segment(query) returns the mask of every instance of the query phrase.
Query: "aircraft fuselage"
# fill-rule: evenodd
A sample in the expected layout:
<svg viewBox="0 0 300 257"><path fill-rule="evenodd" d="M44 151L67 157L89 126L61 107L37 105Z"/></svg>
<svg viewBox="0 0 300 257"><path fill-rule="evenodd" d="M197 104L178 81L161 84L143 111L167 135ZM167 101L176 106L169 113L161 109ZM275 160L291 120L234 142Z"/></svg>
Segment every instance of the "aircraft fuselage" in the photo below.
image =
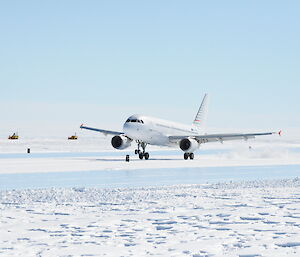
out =
<svg viewBox="0 0 300 257"><path fill-rule="evenodd" d="M182 124L160 119L155 118L141 115L131 115L123 125L123 132L129 137L134 140L141 141L145 142L145 143L153 145L170 146L174 145L174 143L170 142L169 137L170 135L175 136L189 135L193 136L199 134L196 130L189 126Z"/></svg>

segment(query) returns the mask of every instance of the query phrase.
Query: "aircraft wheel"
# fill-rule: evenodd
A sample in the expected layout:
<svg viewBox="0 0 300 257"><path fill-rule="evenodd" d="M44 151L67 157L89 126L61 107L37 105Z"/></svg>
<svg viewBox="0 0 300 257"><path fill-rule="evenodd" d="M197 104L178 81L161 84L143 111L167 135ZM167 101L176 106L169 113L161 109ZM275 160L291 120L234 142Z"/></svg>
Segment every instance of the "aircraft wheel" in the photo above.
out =
<svg viewBox="0 0 300 257"><path fill-rule="evenodd" d="M192 153L190 153L190 159L193 160L194 158L194 154Z"/></svg>
<svg viewBox="0 0 300 257"><path fill-rule="evenodd" d="M148 160L149 158L149 153L147 152L143 155L145 156L145 160Z"/></svg>
<svg viewBox="0 0 300 257"><path fill-rule="evenodd" d="M136 154L138 154L138 150L136 148L135 153Z"/></svg>
<svg viewBox="0 0 300 257"><path fill-rule="evenodd" d="M141 159L142 160L144 156L144 154L143 153L139 153L139 159Z"/></svg>
<svg viewBox="0 0 300 257"><path fill-rule="evenodd" d="M189 154L188 153L184 153L184 159L187 160L189 156Z"/></svg>

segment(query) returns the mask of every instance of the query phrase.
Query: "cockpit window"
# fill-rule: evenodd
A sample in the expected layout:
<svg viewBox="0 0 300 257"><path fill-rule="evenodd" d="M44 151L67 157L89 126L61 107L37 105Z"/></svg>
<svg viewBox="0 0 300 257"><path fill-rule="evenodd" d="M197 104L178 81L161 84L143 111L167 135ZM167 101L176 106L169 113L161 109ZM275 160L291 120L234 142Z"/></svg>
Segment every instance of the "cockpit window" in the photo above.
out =
<svg viewBox="0 0 300 257"><path fill-rule="evenodd" d="M144 124L143 120L133 119L127 119L126 122L135 122Z"/></svg>

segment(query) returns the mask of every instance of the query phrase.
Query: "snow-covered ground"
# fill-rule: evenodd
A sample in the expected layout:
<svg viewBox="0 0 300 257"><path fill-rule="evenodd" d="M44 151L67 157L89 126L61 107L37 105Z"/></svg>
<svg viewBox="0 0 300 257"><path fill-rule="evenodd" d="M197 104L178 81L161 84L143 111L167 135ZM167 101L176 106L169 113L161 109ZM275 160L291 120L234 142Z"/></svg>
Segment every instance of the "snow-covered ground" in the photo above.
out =
<svg viewBox="0 0 300 257"><path fill-rule="evenodd" d="M22 137L18 140L0 140L0 153L26 153L28 148L30 148L32 152L36 153L57 152L81 152L79 151L89 152L105 150L113 150L113 149L110 143L110 139L111 138L99 135L94 137L81 137L77 140L67 140L67 137L63 138L59 137L45 138L22 138Z"/></svg>
<svg viewBox="0 0 300 257"><path fill-rule="evenodd" d="M296 178L291 180L256 181L233 183L220 183L209 185L193 185L130 189L90 189L86 188L0 191L1 220L0 247L0 256L195 256L300 256L300 180Z"/></svg>
<svg viewBox="0 0 300 257"><path fill-rule="evenodd" d="M109 138L81 138L77 141L68 141L64 139L28 139L0 142L0 188L8 188L12 190L0 190L0 256L194 256L300 256L300 156L300 142L296 140L264 140L204 145L196 154L195 160L183 160L181 151L149 146L150 160L140 160L133 154L134 146L124 151L112 150ZM122 183L122 187L106 185L108 176L114 176L114 182ZM41 183L37 178L51 181L53 188L42 188L45 183ZM123 157L130 152L131 160L128 164ZM137 178L130 185L123 182L133 178ZM167 186L156 186L160 182L168 181ZM95 183L85 183L86 179L95 180ZM31 148L31 154L26 154L27 148ZM67 188L73 183L77 185L73 188ZM198 185L184 185L188 182ZM22 191L16 188L27 188ZM182 177L183 173L187 180Z"/></svg>

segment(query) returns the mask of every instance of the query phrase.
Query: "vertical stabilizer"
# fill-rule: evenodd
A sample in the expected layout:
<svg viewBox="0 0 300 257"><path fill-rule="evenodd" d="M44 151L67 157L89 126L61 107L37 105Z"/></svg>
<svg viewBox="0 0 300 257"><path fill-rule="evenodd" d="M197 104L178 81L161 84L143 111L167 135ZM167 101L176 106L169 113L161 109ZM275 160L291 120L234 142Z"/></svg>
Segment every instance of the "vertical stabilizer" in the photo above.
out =
<svg viewBox="0 0 300 257"><path fill-rule="evenodd" d="M206 123L208 107L208 94L205 94L199 109L195 118L193 122L192 127L198 130L203 129L205 127Z"/></svg>

